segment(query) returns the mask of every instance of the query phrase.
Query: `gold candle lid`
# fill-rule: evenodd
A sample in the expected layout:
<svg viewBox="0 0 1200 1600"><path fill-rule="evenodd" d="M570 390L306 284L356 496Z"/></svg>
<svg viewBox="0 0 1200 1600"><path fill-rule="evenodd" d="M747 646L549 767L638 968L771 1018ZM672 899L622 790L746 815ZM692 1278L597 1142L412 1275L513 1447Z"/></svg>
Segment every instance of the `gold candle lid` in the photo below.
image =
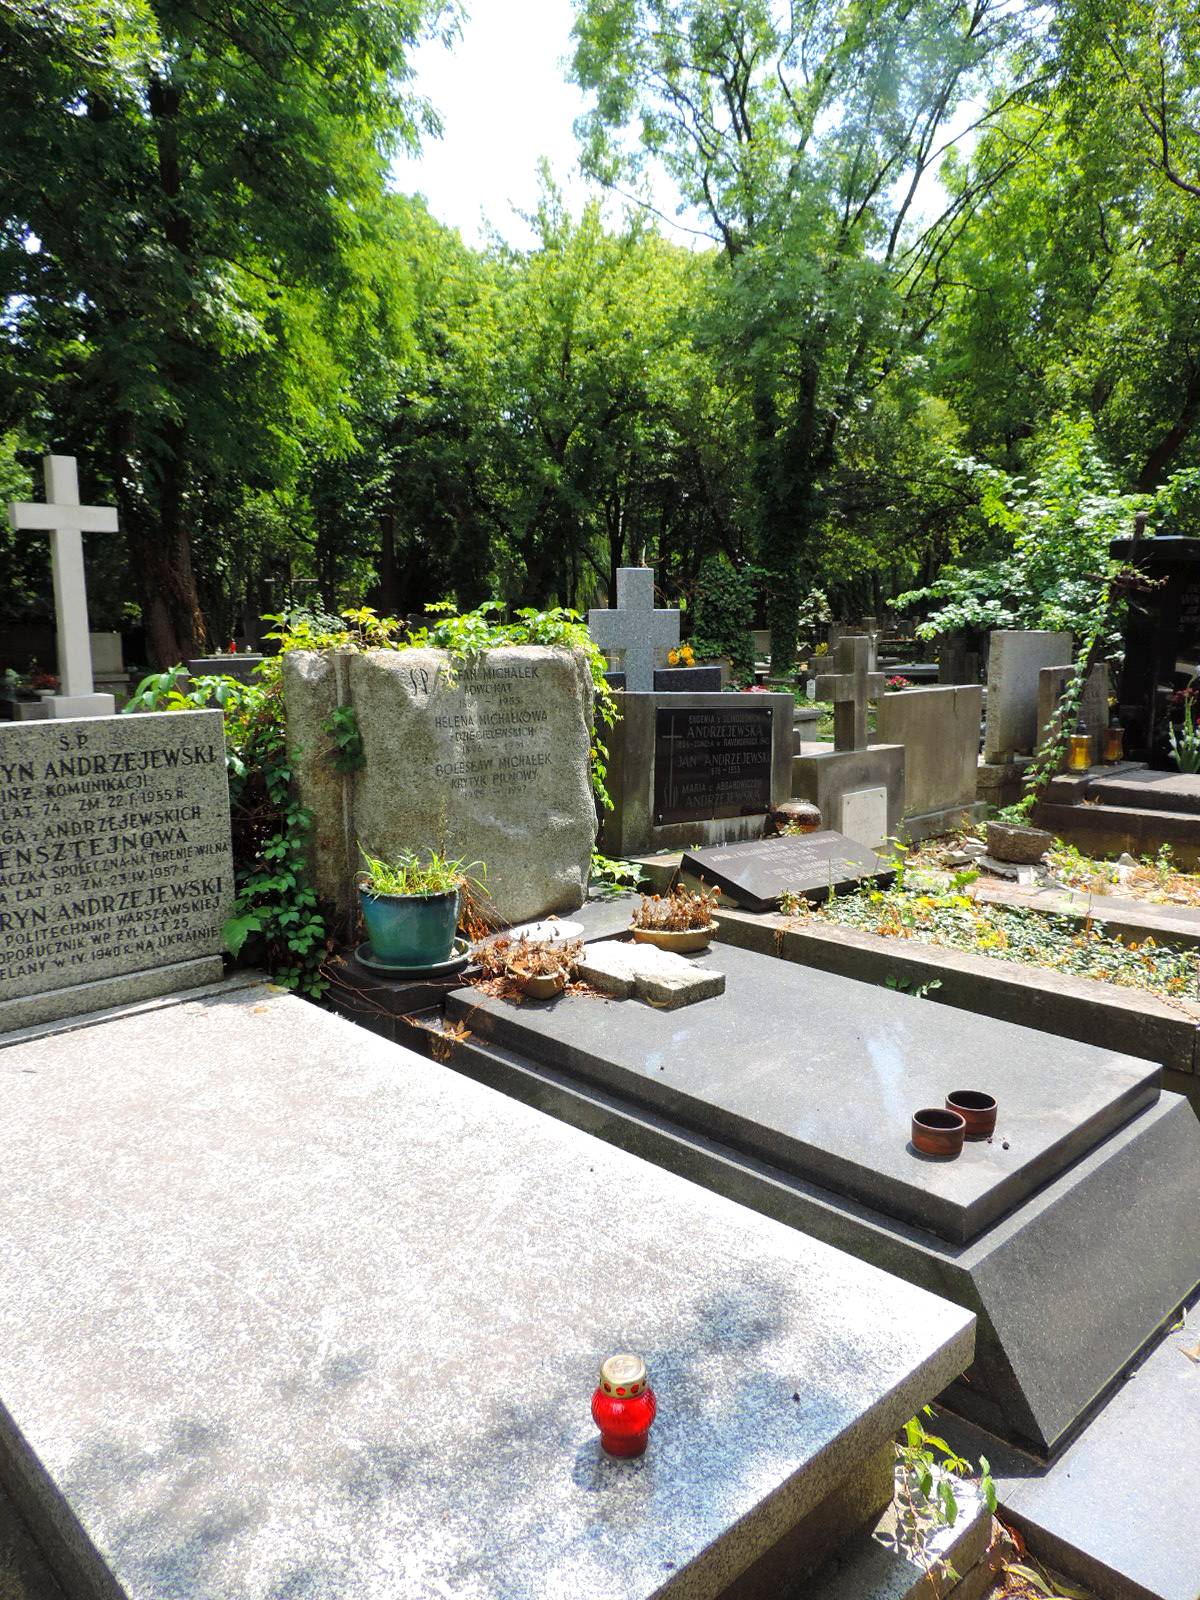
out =
<svg viewBox="0 0 1200 1600"><path fill-rule="evenodd" d="M623 1398L635 1396L645 1389L647 1382L647 1371L643 1359L637 1354L626 1352L611 1356L603 1362L600 1369L600 1386L604 1393Z"/></svg>

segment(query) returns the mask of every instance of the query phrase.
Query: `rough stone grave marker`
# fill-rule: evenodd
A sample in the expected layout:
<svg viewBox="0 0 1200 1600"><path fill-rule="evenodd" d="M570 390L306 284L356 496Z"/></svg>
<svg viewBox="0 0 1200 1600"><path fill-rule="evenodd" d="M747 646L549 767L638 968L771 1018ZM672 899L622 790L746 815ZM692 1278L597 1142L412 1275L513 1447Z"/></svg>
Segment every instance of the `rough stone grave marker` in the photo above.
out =
<svg viewBox="0 0 1200 1600"><path fill-rule="evenodd" d="M60 694L49 701L51 718L67 718L111 715L116 709L113 695L95 693L91 659L82 538L83 532L118 532L116 508L81 505L75 457L49 455L43 458L46 503L9 503L9 519L14 531L35 530L49 532L57 629Z"/></svg>
<svg viewBox="0 0 1200 1600"><path fill-rule="evenodd" d="M302 801L314 814L309 857L318 893L346 919L354 914L360 844L374 855L392 857L405 848L484 863L491 912L505 925L578 908L585 896L596 826L590 771L592 683L583 652L543 647L508 647L465 661L435 649L330 653L288 652L283 668L287 732ZM354 774L340 775L329 760L328 719L340 705L353 707L363 744L364 766Z"/></svg>
<svg viewBox="0 0 1200 1600"><path fill-rule="evenodd" d="M613 610L593 609L588 612L588 626L594 640L603 651L620 652L625 689L634 692L653 692L655 687L655 667L665 664L668 652L679 644L680 614L678 610L654 609L654 571L650 568L618 568L617 577L617 606Z"/></svg>
<svg viewBox="0 0 1200 1600"><path fill-rule="evenodd" d="M826 830L799 836L787 836L690 851L683 856L680 870L686 877L718 887L729 900L751 911L764 912L775 908L784 893L797 893L816 902L868 878L885 886L895 880L894 866L888 859L837 832Z"/></svg>
<svg viewBox="0 0 1200 1600"><path fill-rule="evenodd" d="M221 978L221 928L231 912L233 884L229 807L221 714L216 710L7 725L0 737L0 1033Z"/></svg>

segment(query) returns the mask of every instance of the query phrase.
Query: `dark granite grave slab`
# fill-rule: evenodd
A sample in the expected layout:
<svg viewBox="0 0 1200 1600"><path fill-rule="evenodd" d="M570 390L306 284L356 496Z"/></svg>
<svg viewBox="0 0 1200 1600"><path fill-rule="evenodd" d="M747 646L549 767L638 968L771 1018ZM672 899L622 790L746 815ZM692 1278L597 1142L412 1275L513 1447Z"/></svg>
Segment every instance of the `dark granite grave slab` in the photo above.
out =
<svg viewBox="0 0 1200 1600"><path fill-rule="evenodd" d="M776 908L783 894L791 891L817 902L865 879L875 879L885 886L895 880L895 871L891 860L831 829L814 833L743 842L689 851L683 856L681 871L700 881L715 885L731 900L749 910L763 912Z"/></svg>
<svg viewBox="0 0 1200 1600"><path fill-rule="evenodd" d="M654 693L708 693L721 692L723 688L721 668L714 665L689 668L656 668L654 675ZM626 673L619 671L607 671L606 676L610 688L614 691L624 691L626 687Z"/></svg>
<svg viewBox="0 0 1200 1600"><path fill-rule="evenodd" d="M573 994L537 1011L466 990L449 997L448 1017L469 1020L474 1033L620 1092L816 1184L955 1242L968 1243L1159 1096L1160 1069L1149 1062L913 1000L906 996L724 945L699 960L727 974L726 994L674 1015ZM1001 1102L997 1138L968 1145L954 1162L929 1161L913 1153L908 1142L912 1112L959 1088L985 1088Z"/></svg>
<svg viewBox="0 0 1200 1600"><path fill-rule="evenodd" d="M591 1076L535 1062L529 1050L491 1042L471 1017L472 1036L438 1055L456 1069L657 1165L795 1227L974 1311L979 1317L976 1358L968 1372L941 1397L946 1406L1045 1458L1084 1423L1128 1365L1200 1283L1200 1123L1183 1097L1167 1092L968 1245L954 1244L831 1192L628 1095L600 1086ZM929 1001L895 994L898 1011L938 1011ZM1010 1037L1038 1040L1042 1036L1012 1027ZM1075 1058L1083 1071L1098 1051ZM852 996L863 986L846 982Z"/></svg>

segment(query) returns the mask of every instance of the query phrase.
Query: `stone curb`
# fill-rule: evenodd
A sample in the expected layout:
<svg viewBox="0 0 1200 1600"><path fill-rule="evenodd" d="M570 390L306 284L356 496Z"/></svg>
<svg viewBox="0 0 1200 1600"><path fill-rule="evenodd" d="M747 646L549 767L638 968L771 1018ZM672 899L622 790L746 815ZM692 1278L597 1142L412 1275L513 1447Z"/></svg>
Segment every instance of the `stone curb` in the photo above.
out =
<svg viewBox="0 0 1200 1600"><path fill-rule="evenodd" d="M717 940L870 983L884 984L889 977L919 984L938 980L940 988L928 997L941 1003L1161 1063L1165 1068L1189 1074L1196 1070L1198 1024L1153 995L1094 980L1059 974L907 940L889 939L849 929L798 922L781 915L720 910Z"/></svg>

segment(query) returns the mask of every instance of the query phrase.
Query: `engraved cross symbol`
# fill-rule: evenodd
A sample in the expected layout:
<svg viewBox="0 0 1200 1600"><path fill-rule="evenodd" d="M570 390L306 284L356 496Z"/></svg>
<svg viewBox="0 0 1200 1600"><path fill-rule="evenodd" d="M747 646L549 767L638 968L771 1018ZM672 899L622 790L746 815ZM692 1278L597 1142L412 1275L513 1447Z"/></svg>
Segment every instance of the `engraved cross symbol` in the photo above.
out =
<svg viewBox="0 0 1200 1600"><path fill-rule="evenodd" d="M622 651L626 691L653 692L655 668L659 654L678 646L680 633L680 613L676 610L654 609L654 572L648 567L617 569L617 607L611 610L593 609L588 612L588 626L594 641L603 651Z"/></svg>
<svg viewBox="0 0 1200 1600"><path fill-rule="evenodd" d="M110 715L116 707L112 696L94 693L82 539L83 532L118 532L117 508L81 505L75 456L49 456L43 457L46 503L9 503L9 521L14 531L33 530L49 532L57 629L60 693L55 702L56 716Z"/></svg>
<svg viewBox="0 0 1200 1600"><path fill-rule="evenodd" d="M834 744L836 750L858 750L867 748L867 701L878 699L884 692L885 674L869 671L871 641L867 636L845 635L838 640L835 656L836 673L819 675L816 680L816 698L834 702Z"/></svg>

